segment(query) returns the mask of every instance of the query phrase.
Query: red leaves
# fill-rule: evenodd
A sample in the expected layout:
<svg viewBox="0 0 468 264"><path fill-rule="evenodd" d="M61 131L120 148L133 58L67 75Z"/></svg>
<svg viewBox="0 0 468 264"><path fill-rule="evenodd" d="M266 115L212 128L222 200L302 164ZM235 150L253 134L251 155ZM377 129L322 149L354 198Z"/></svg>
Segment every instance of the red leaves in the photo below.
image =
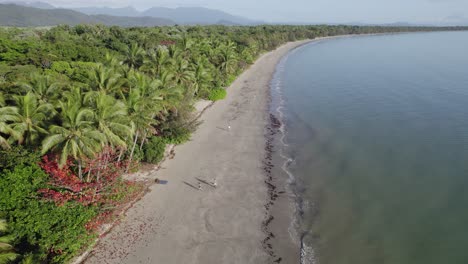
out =
<svg viewBox="0 0 468 264"><path fill-rule="evenodd" d="M44 171L52 178L50 184L56 187L68 190L77 193L83 190L88 184L81 182L79 179L70 168L73 163L69 159L62 169L60 168L55 157L51 155L47 155L43 157L43 161L39 164Z"/></svg>
<svg viewBox="0 0 468 264"><path fill-rule="evenodd" d="M42 158L42 162L38 165L50 176L49 187L37 191L44 198L55 202L57 206L61 206L70 201L77 202L85 206L97 206L101 212L89 222L85 226L88 231L95 232L105 223L111 222L117 214L123 210L125 204L135 200L145 187L144 183L129 182L121 180L121 176L127 163L119 161L119 156L115 150L108 147L92 159L83 160L83 181L77 176L78 164L69 159L61 169L58 164L58 157L53 155L47 155Z"/></svg>
<svg viewBox="0 0 468 264"><path fill-rule="evenodd" d="M76 169L77 165L70 160L61 168L59 167L56 156L50 155L43 156L43 161L39 164L44 171L50 176L50 188L38 190L44 198L52 200L58 205L62 205L69 201L75 201L85 205L97 205L101 204L106 191L111 189L123 171L123 163L116 161L117 154L110 148L105 148L103 152L99 153L94 159L85 160L82 164L86 164L86 168L82 170L85 180L81 182L72 168Z"/></svg>
<svg viewBox="0 0 468 264"><path fill-rule="evenodd" d="M164 46L168 46L175 45L176 43L175 41L167 40L162 40L164 41L160 41L160 45Z"/></svg>
<svg viewBox="0 0 468 264"><path fill-rule="evenodd" d="M44 171L50 176L50 188L42 189L38 191L44 198L52 200L58 205L62 205L71 200L76 201L84 205L89 205L93 203L97 197L95 195L100 184L96 183L89 183L81 182L77 176L73 172L69 167L73 163L69 160L61 169L58 164L56 157L49 155L43 156L43 161L39 164Z"/></svg>

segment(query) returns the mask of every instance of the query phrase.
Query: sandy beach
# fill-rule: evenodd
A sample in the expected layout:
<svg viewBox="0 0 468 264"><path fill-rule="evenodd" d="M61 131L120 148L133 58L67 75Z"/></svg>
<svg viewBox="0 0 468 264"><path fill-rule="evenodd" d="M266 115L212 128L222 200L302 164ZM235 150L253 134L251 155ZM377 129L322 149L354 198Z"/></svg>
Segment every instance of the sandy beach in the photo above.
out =
<svg viewBox="0 0 468 264"><path fill-rule="evenodd" d="M217 102L205 111L201 118L203 122L188 142L175 148L175 158L166 160L163 164L163 168L150 176L168 181L165 185L157 184L152 186L150 191L128 211L126 215L112 231L102 238L85 263L239 263L271 263L282 257L282 263L293 263L299 259L299 249L293 245L292 240L286 235L277 236L290 246L282 247L288 249L289 254L275 251L275 242L272 250L268 250L268 243L263 242L270 232L262 227L269 216L266 206L269 202L269 196L264 163L266 142L265 135L269 117L268 110L269 84L277 63L290 50L307 42L301 41L286 44L277 49L262 56L228 88L228 97L224 100ZM289 221L288 217L279 217L274 226L284 226L285 232L290 224L277 221ZM218 182L216 188L204 183L214 181ZM199 181L202 189L198 191Z"/></svg>

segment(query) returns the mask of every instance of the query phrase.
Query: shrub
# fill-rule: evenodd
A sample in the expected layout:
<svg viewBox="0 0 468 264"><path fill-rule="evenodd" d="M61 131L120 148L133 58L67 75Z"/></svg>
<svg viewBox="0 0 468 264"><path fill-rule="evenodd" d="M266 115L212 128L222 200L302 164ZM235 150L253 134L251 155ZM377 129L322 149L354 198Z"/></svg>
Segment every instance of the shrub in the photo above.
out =
<svg viewBox="0 0 468 264"><path fill-rule="evenodd" d="M73 70L71 68L69 63L65 61L57 61L52 63L51 70L52 70L56 72L68 75L68 76L72 74Z"/></svg>
<svg viewBox="0 0 468 264"><path fill-rule="evenodd" d="M225 98L227 94L226 90L221 88L217 88L219 89L215 89L211 90L211 91L208 97L209 100L214 101L221 100Z"/></svg>
<svg viewBox="0 0 468 264"><path fill-rule="evenodd" d="M4 150L0 149L0 173L4 170L11 170L18 166L24 165L28 166L30 165L37 164L40 160L40 153L28 150L23 147L19 145L20 146L13 146L8 150Z"/></svg>
<svg viewBox="0 0 468 264"><path fill-rule="evenodd" d="M58 207L53 202L49 202L39 199L37 192L38 189L46 187L49 177L36 165L30 166L18 166L12 171L5 171L0 177L0 217L7 220L11 229L11 233L16 239L17 248L22 254L29 253L48 263L62 263L68 260L81 249L89 244L94 235L86 230L85 226L96 214L96 207L86 207L76 203L70 202Z"/></svg>
<svg viewBox="0 0 468 264"><path fill-rule="evenodd" d="M178 145L176 144L181 144L189 140L190 140L191 135L191 131L189 129L182 127L174 127L168 129L164 131L163 135L163 139L166 144L173 144Z"/></svg>
<svg viewBox="0 0 468 264"><path fill-rule="evenodd" d="M97 65L95 64L96 63L76 61L78 62L70 62L70 66L72 69L72 73L69 77L74 81L75 81L83 83L89 83L89 78L90 78L89 74L90 70L91 69Z"/></svg>
<svg viewBox="0 0 468 264"><path fill-rule="evenodd" d="M144 151L140 149L138 145L137 145L134 150L133 157L133 161L139 162L140 161L144 160Z"/></svg>
<svg viewBox="0 0 468 264"><path fill-rule="evenodd" d="M163 159L166 145L165 140L160 137L151 137L150 139L144 147L144 161L147 162L154 164L158 163Z"/></svg>

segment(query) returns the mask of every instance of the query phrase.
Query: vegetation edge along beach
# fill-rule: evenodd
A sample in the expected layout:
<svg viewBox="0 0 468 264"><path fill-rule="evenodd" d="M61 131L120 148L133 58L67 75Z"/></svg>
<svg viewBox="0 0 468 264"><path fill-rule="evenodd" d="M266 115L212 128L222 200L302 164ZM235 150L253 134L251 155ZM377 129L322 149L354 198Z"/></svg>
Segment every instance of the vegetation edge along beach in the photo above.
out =
<svg viewBox="0 0 468 264"><path fill-rule="evenodd" d="M0 28L0 189L0 210L2 246L0 253L0 261L7 263L65 263L84 250L96 237L102 225L112 220L119 209L146 188L142 182L126 180L123 175L137 171L141 162L157 164L163 157L167 144L180 144L190 139L191 134L200 123L194 119L193 105L198 99L221 100L226 96L226 88L263 53L291 41L349 34L388 33L445 30L467 30L462 27L431 28L427 27L290 26L227 27L223 26L186 26L143 28L125 28L97 25L59 26L48 29L26 28Z"/></svg>

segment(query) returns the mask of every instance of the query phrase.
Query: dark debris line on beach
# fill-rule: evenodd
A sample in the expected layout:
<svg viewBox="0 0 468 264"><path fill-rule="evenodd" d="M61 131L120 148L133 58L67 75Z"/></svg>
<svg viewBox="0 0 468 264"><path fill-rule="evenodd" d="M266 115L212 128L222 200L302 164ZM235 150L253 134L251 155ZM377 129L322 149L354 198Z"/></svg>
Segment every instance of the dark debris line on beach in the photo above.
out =
<svg viewBox="0 0 468 264"><path fill-rule="evenodd" d="M282 259L273 249L271 241L275 236L269 227L271 223L274 219L274 217L271 213L271 209L275 202L278 197L278 193L277 188L274 184L274 178L272 174L272 170L274 166L272 162L273 157L274 149L273 145L274 137L278 132L281 125L281 121L272 114L269 114L269 121L266 127L266 131L265 136L266 140L265 149L265 156L263 162L263 170L266 176L265 182L267 186L268 190L268 199L266 204L264 205L266 210L265 213L265 219L262 223L262 230L265 234L266 238L262 240L262 244L263 248L271 258L274 263L281 263Z"/></svg>

